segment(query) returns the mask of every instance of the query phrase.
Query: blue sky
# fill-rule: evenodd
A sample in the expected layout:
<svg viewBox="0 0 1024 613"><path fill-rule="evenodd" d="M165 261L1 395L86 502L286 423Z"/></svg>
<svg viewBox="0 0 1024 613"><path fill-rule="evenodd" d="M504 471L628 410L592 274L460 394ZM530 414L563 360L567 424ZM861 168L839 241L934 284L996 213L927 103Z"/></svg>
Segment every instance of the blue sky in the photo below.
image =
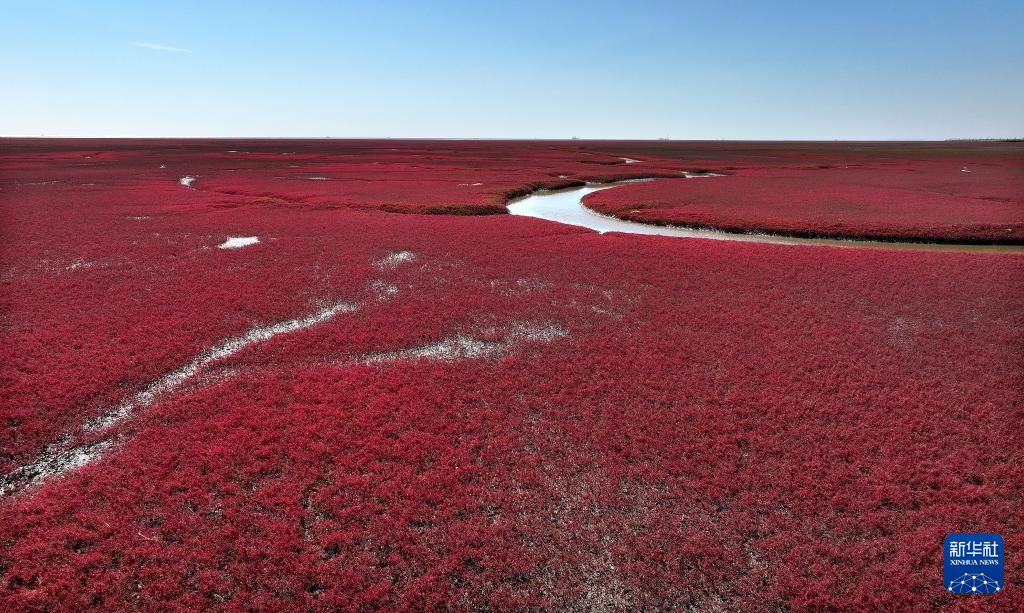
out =
<svg viewBox="0 0 1024 613"><path fill-rule="evenodd" d="M0 128L1 135L361 137L784 139L914 139L1024 136L1024 1L791 2L783 1L553 2L339 2L83 2L2 0Z"/></svg>

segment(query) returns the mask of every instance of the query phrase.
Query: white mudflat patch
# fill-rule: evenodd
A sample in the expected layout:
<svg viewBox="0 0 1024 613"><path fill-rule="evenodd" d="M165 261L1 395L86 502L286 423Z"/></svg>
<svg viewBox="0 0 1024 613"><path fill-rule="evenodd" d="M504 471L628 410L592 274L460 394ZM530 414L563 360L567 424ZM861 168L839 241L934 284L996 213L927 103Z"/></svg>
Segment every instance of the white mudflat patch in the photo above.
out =
<svg viewBox="0 0 1024 613"><path fill-rule="evenodd" d="M67 271L72 271L85 268L90 268L96 265L96 262L81 260L83 259L78 259L69 264L66 268Z"/></svg>
<svg viewBox="0 0 1024 613"><path fill-rule="evenodd" d="M567 335L567 331L559 325L550 323L533 323L515 322L503 331L503 337L499 340L480 339L472 335L461 334L426 345L397 351L371 354L363 357L360 361L367 364L377 364L398 361L419 359L445 361L503 356L512 351L515 346L524 342L537 342L548 343ZM495 329L482 331L487 335L493 334Z"/></svg>
<svg viewBox="0 0 1024 613"><path fill-rule="evenodd" d="M189 175L185 175L187 176L182 177L178 180L179 184L180 184L188 188L192 188L193 183L197 177Z"/></svg>
<svg viewBox="0 0 1024 613"><path fill-rule="evenodd" d="M259 238L256 236L250 236L248 237L228 237L226 241L218 245L218 248L223 249L234 249L256 244L260 242Z"/></svg>
<svg viewBox="0 0 1024 613"><path fill-rule="evenodd" d="M69 447L70 437L65 437L48 446L30 463L0 477L0 498L14 493L18 491L41 483L47 479L81 467L94 461L113 445L114 441L108 438L93 443Z"/></svg>
<svg viewBox="0 0 1024 613"><path fill-rule="evenodd" d="M400 251L396 252L392 252L374 263L374 266L380 269L388 269L395 268L401 264L410 262L416 259L416 254L410 251Z"/></svg>
<svg viewBox="0 0 1024 613"><path fill-rule="evenodd" d="M399 293L399 288L395 285L389 282L382 280L376 280L371 283L371 286L377 296L378 301L387 301Z"/></svg>

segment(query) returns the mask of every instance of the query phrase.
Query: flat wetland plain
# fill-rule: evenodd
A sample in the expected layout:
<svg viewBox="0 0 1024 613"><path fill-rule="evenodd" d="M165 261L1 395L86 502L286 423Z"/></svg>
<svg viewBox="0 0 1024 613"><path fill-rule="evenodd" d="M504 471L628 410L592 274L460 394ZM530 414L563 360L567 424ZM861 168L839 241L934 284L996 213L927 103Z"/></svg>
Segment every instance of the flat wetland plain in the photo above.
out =
<svg viewBox="0 0 1024 613"><path fill-rule="evenodd" d="M3 140L0 147L0 608L53 610L169 608L284 609L877 609L982 606L1011 611L1020 602L1024 506L1024 398L1024 142L893 143L333 140ZM585 196L587 209L630 222L847 242L843 246L607 233L507 212L507 203L535 192L644 178ZM981 602L942 589L943 538L951 532L999 532L1006 539L1007 588Z"/></svg>

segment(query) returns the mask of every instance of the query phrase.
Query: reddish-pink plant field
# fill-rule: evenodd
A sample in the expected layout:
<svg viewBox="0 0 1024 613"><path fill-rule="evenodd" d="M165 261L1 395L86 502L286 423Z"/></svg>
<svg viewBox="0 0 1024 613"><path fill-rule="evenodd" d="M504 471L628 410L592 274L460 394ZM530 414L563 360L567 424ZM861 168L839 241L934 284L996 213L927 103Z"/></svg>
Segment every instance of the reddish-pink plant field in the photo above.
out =
<svg viewBox="0 0 1024 613"><path fill-rule="evenodd" d="M1024 254L778 245L609 234L499 213L510 195L577 182L710 170L735 176L622 186L589 198L634 194L734 193L733 181L795 176L790 192L833 169L795 170L845 161L920 169L914 190L947 165L975 159L979 177L955 197L1001 194L1020 203L1010 168L1021 150L1009 144L797 144L383 141L6 141L0 154L0 602L2 610L165 609L413 610L436 609L1017 610L1020 604L1024 459L1019 433L1024 417ZM950 532L998 532L1006 538L1006 589L996 595L949 595L942 586L943 539ZM916 232L932 223L913 207L899 217ZM230 237L258 237L258 242L234 249L219 248ZM896 214L877 209L877 222L892 230ZM862 168L864 194L879 188Z"/></svg>

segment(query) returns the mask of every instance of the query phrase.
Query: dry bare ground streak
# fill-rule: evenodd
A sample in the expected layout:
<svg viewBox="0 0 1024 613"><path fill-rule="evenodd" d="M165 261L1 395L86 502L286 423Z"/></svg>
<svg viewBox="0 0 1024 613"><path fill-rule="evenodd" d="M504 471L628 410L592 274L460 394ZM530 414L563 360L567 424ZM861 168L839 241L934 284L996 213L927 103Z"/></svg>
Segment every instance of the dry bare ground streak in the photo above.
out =
<svg viewBox="0 0 1024 613"><path fill-rule="evenodd" d="M161 397L178 389L212 363L235 354L245 348L268 340L278 335L297 331L323 323L342 313L353 312L359 308L358 304L338 302L308 315L250 329L245 334L224 340L198 355L183 366L154 380L133 396L126 399L97 418L82 425L82 433L102 432L130 418L136 409L150 406ZM68 434L48 445L30 462L0 477L0 498L9 496L97 460L117 442L113 435L74 445L74 437ZM417 255L408 251L392 252L373 265L380 269L390 269L415 259ZM373 285L386 284L393 291L377 292L378 302L387 300L396 294L398 289L378 279Z"/></svg>
<svg viewBox="0 0 1024 613"><path fill-rule="evenodd" d="M240 336L227 339L200 354L184 366L163 376L149 384L140 392L84 426L87 431L103 430L130 417L136 407L144 407L150 405L159 397L176 389L211 363L230 356L251 345L263 342L276 336L311 327L327 321L339 314L356 311L358 305L347 303L337 303L309 315L279 322L269 326L254 328Z"/></svg>
<svg viewBox="0 0 1024 613"><path fill-rule="evenodd" d="M368 354L358 361L363 363L374 364L404 360L429 359L444 361L490 357L504 355L520 342L550 342L567 334L566 330L556 324L543 324L515 323L505 331L505 338L501 340L485 340L466 335L459 335L441 340L427 345L392 352Z"/></svg>
<svg viewBox="0 0 1024 613"><path fill-rule="evenodd" d="M147 407L163 396L176 390L212 363L237 353L246 347L266 341L276 336L304 329L326 322L341 313L353 312L359 307L354 304L339 302L308 315L275 323L271 325L253 328L243 335L226 339L200 354L183 366L151 382L135 395L123 401L94 420L85 423L82 428L83 432L101 432L130 418L137 408ZM93 442L69 446L73 439L67 435L49 445L31 462L3 476L0 480L0 496L7 496L95 461L114 444L114 437L110 436Z"/></svg>

